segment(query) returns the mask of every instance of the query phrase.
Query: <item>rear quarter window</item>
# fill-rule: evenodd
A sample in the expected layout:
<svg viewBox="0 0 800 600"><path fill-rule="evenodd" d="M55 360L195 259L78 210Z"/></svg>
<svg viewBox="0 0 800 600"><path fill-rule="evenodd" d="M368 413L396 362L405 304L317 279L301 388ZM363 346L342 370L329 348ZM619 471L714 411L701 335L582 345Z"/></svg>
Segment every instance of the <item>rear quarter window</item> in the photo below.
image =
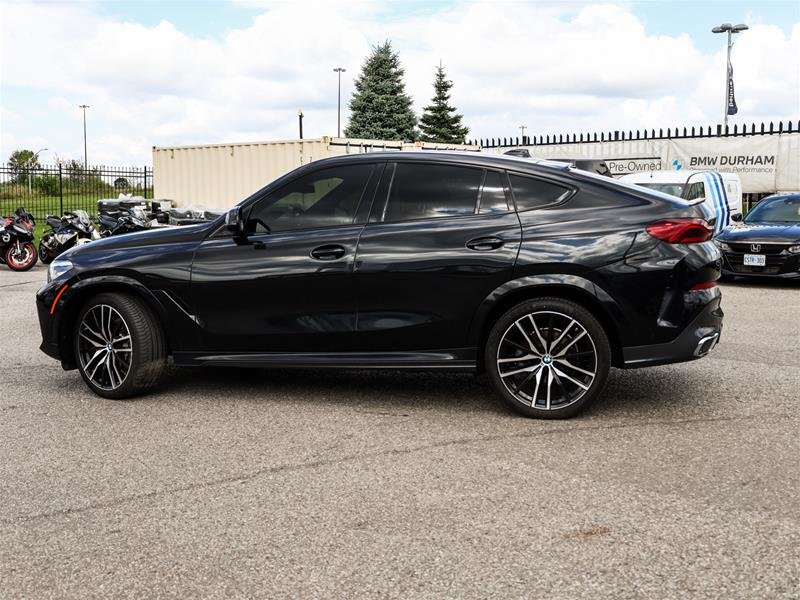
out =
<svg viewBox="0 0 800 600"><path fill-rule="evenodd" d="M570 195L572 190L566 187L534 177L518 175L509 173L509 179L518 211L524 211L548 206L560 203Z"/></svg>

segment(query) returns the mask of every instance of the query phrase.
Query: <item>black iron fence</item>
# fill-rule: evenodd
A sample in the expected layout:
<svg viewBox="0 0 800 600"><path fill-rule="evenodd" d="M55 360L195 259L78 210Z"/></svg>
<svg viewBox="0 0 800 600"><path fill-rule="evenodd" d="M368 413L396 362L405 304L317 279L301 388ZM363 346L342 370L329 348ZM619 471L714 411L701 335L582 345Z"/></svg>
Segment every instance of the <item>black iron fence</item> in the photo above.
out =
<svg viewBox="0 0 800 600"><path fill-rule="evenodd" d="M636 130L618 130L606 132L597 132L514 137L490 138L467 140L467 145L479 145L485 148L578 143L634 140L667 139L706 137L720 137L793 133L800 131L800 122L778 122L741 124L692 127L682 127Z"/></svg>
<svg viewBox="0 0 800 600"><path fill-rule="evenodd" d="M9 215L18 207L24 207L33 214L38 223L43 222L46 214L61 215L67 211L82 209L94 218L97 212L97 200L105 198L116 198L121 194L129 194L146 198L153 198L153 173L150 167L135 168L108 167L104 166L84 168L75 162L70 164L23 166L7 164L0 167L0 215Z"/></svg>

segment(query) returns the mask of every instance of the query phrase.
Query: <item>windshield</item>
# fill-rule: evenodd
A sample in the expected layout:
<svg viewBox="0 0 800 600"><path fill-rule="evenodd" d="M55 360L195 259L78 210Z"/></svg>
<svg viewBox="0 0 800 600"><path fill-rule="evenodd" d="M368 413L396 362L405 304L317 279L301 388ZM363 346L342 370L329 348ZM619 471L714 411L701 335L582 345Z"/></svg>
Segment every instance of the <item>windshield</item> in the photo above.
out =
<svg viewBox="0 0 800 600"><path fill-rule="evenodd" d="M755 206L747 215L743 222L750 224L761 223L796 223L800 224L800 197L780 198L781 197L762 201Z"/></svg>

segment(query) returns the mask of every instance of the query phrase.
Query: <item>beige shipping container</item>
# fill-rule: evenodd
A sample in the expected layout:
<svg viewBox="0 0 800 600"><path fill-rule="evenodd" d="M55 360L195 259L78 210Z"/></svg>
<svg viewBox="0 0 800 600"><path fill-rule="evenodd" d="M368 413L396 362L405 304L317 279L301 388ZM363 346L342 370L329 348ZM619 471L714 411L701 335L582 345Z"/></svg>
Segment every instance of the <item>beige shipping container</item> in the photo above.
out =
<svg viewBox="0 0 800 600"><path fill-rule="evenodd" d="M154 197L173 200L180 207L199 206L214 209L229 208L275 179L300 166L319 159L345 154L399 150L459 150L480 151L480 146L454 145L322 137L315 139L263 142L254 142L153 148Z"/></svg>

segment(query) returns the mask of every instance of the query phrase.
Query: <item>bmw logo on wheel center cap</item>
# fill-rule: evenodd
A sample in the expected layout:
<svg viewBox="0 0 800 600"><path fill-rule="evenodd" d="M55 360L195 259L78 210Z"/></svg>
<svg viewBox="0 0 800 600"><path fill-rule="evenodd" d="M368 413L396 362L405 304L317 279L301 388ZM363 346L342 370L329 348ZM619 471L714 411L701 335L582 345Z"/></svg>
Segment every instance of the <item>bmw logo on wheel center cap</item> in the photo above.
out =
<svg viewBox="0 0 800 600"><path fill-rule="evenodd" d="M550 354L545 354L542 358L542 360L543 364L548 365L552 363L552 358Z"/></svg>

